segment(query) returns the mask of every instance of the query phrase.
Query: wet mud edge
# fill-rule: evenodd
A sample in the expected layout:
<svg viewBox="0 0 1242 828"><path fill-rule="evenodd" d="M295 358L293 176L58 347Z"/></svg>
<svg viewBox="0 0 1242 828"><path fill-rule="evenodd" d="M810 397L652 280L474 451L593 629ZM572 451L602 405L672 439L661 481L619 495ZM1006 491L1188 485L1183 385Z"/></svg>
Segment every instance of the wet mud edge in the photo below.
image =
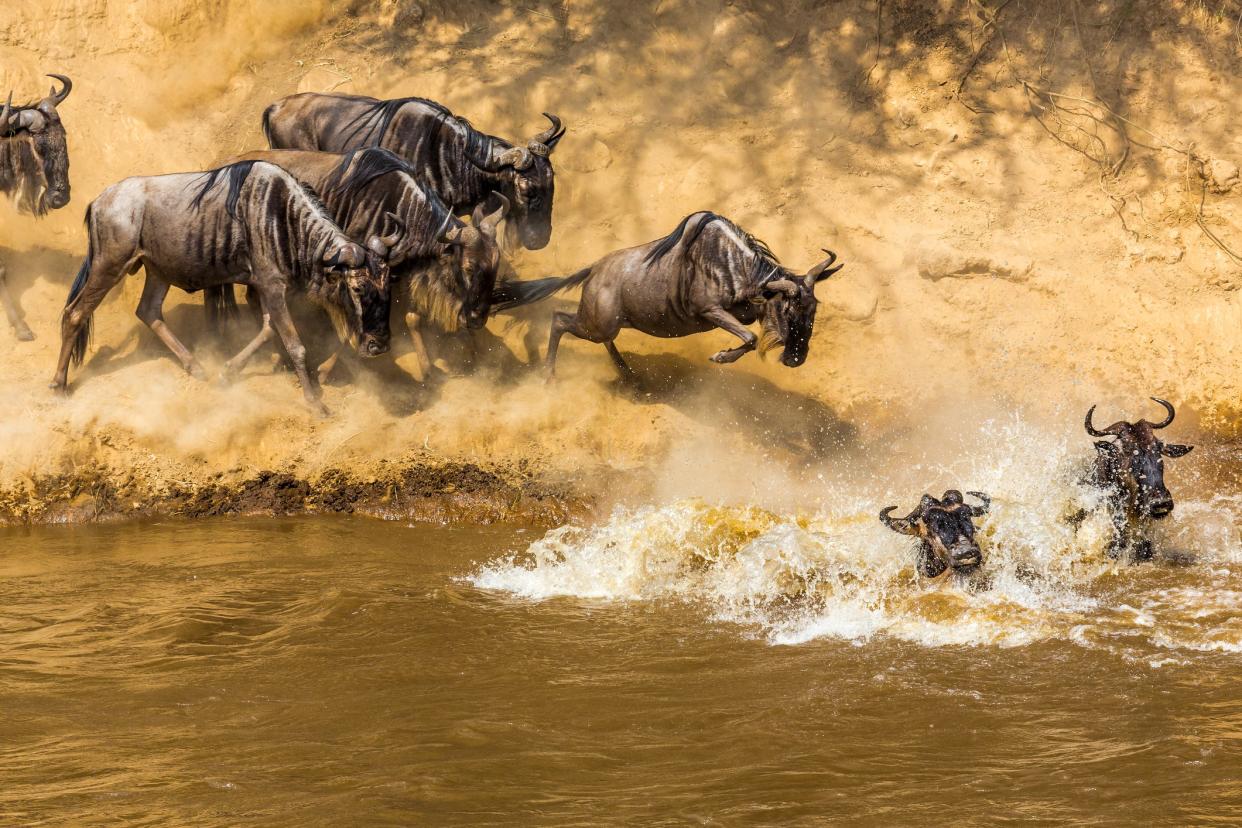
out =
<svg viewBox="0 0 1242 828"><path fill-rule="evenodd" d="M416 462L384 465L364 479L338 468L305 477L289 471L262 470L246 474L215 473L197 481L152 481L140 475L103 466L79 467L71 472L36 477L0 489L0 525L80 523L161 517L195 518L234 515L358 514L383 519L446 523L460 522L477 523L517 522L552 526L590 513L595 502L569 481L553 481L522 466L485 467L469 462Z"/></svg>

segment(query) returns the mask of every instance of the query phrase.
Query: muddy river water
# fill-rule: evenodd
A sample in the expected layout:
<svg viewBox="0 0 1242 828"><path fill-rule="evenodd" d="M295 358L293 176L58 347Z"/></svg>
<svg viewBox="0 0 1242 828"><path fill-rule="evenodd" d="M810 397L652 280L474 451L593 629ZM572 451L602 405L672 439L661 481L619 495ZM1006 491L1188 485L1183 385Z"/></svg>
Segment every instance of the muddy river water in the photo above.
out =
<svg viewBox="0 0 1242 828"><path fill-rule="evenodd" d="M999 823L1190 824L1242 821L1242 554L1229 523L1180 542L1193 555L1121 567L1070 541L1046 554L993 533L992 584L921 581L862 507L798 516L685 501L619 512L594 526L543 531L510 527L440 528L344 517L241 519L2 530L0 543L0 825L235 826L514 824L995 824ZM1205 501L1182 511L1231 509Z"/></svg>

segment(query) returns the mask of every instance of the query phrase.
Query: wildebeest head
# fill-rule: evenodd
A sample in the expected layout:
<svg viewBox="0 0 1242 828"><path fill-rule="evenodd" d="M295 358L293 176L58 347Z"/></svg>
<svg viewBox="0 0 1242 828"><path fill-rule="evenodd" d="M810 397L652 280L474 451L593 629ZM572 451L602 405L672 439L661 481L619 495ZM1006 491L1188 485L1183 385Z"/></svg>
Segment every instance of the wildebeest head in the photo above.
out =
<svg viewBox="0 0 1242 828"><path fill-rule="evenodd" d="M838 272L844 265L833 266L837 258L835 253L825 250L829 257L812 268L803 276L787 273L764 284L760 298L765 304L763 323L766 340L783 345L781 362L788 367L799 367L807 358L818 303L814 291L816 283Z"/></svg>
<svg viewBox="0 0 1242 828"><path fill-rule="evenodd" d="M1192 446L1162 443L1153 432L1165 428L1173 422L1175 415L1174 407L1166 400L1150 398L1167 410L1167 417L1158 424L1143 420L1133 423L1119 421L1101 430L1096 429L1092 422L1093 406L1088 410L1085 420L1086 431L1093 437L1114 437L1113 441L1102 440L1095 443L1098 454L1098 477L1102 482L1115 486L1124 498L1130 511L1138 517L1161 519L1173 512L1174 500L1163 479L1164 468L1163 457L1177 458L1192 451Z"/></svg>
<svg viewBox="0 0 1242 828"><path fill-rule="evenodd" d="M544 248L550 240L552 229L552 209L554 193L554 173L550 157L565 132L560 119L553 114L543 113L552 126L530 139L525 146L515 146L496 152L491 158L474 162L485 171L502 176L503 193L513 205L509 225L524 248L535 250Z"/></svg>
<svg viewBox="0 0 1242 828"><path fill-rule="evenodd" d="M396 240L398 232L384 236L371 236L366 249L351 242L330 246L323 257L326 284L330 298L322 302L342 338L354 344L360 357L374 357L389 351L390 277L387 255Z"/></svg>
<svg viewBox="0 0 1242 828"><path fill-rule="evenodd" d="M54 85L47 96L31 106L13 107L11 94L0 112L0 137L26 140L17 157L17 172L24 177L22 202L24 207L37 215L66 206L70 199L69 162L65 130L56 107L68 97L72 87L72 81L64 75L48 75L61 82L63 86L58 92Z"/></svg>
<svg viewBox="0 0 1242 828"><path fill-rule="evenodd" d="M961 492L948 489L940 500L925 493L918 507L904 518L893 519L890 514L897 506L888 506L880 512L880 520L893 531L919 538L922 545L920 564L921 574L934 577L949 569L968 572L980 566L984 558L975 537L973 518L987 514L990 504L990 497L980 492L966 492L982 502L982 506L972 506L965 503Z"/></svg>
<svg viewBox="0 0 1242 828"><path fill-rule="evenodd" d="M456 288L462 300L458 323L472 329L482 328L490 315L491 297L500 264L500 249L496 239L498 226L510 209L509 200L503 195L495 194L500 206L489 215L481 204L473 212L471 225L461 225L448 229L440 240L454 249L457 261L454 269L460 282Z"/></svg>

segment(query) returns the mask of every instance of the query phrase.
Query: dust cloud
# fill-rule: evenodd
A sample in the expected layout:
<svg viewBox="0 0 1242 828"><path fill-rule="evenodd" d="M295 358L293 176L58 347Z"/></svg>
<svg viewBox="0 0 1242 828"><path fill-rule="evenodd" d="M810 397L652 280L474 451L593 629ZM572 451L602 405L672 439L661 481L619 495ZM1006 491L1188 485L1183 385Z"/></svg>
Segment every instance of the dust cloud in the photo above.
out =
<svg viewBox="0 0 1242 828"><path fill-rule="evenodd" d="M45 92L45 71L71 75L76 89L61 109L70 137L73 203L40 222L3 207L0 248L36 343L0 336L0 484L9 499L82 468L145 478L152 492L275 469L309 481L335 468L367 481L381 462L468 462L561 480L601 506L700 497L762 505L821 504L853 488L905 499L981 478L979 445L999 464L1007 441L1018 457L1087 455L1081 414L1098 402L1100 421L1151 416L1151 394L1178 404L1177 439L1228 446L1239 437L1242 269L1201 229L1242 244L1240 190L1211 183L1199 171L1242 158L1231 115L1239 96L1237 27L1195 3L1152 4L1133 11L1093 3L1076 35L1057 15L1060 4L1014 4L991 24L953 0L903 4L688 0L684 2L294 2L290 0L75 0L54 4L15 0L0 10L0 81L22 100ZM364 364L348 362L325 396L335 416L320 422L302 407L292 378L259 360L231 387L191 380L133 315L142 282L131 276L96 313L96 341L66 400L46 392L58 345L58 313L85 246L81 213L101 188L126 176L199 169L263 144L258 116L272 99L306 89L435 98L492 134L519 139L543 128L541 111L558 113L570 130L554 156L557 178L553 241L545 251L514 251L510 266L520 279L570 273L610 250L666 235L687 212L712 208L766 240L788 266L801 272L831 247L848 266L818 289L820 307L809 362L794 370L754 354L727 368L707 363L726 333L662 342L626 332L618 342L644 380L638 389L618 387L602 347L566 339L558 383L546 385L536 367L553 307L568 307L573 295L494 319L473 341L445 336L436 346L449 371L421 384L408 375L409 349L398 328L392 355ZM229 349L204 330L199 297L169 296L168 323L217 371ZM1204 487L1228 478L1233 450L1215 449L1180 460L1179 471ZM1091 105L1030 92L1048 88Z"/></svg>

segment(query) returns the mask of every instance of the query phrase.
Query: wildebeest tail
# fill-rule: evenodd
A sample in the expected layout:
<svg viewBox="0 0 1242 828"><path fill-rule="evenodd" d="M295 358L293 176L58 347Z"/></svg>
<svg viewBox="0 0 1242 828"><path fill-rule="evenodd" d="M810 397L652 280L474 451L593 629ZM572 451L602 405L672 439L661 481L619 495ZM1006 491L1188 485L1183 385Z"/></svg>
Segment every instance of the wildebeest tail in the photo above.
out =
<svg viewBox="0 0 1242 828"><path fill-rule="evenodd" d="M236 318L238 314L238 309L232 284L211 286L204 289L204 302L210 323L216 325Z"/></svg>
<svg viewBox="0 0 1242 828"><path fill-rule="evenodd" d="M502 311L539 301L548 297L555 293L580 285L590 276L593 268L587 267L568 277L553 277L523 281L504 281L497 283L491 294L493 311Z"/></svg>
<svg viewBox="0 0 1242 828"><path fill-rule="evenodd" d="M94 251L94 235L92 223L92 204L86 210L85 220L88 238L88 248L87 253L71 287L62 315L62 326L66 314L82 292L88 280L92 266ZM71 352L71 361L73 366L80 366L85 358L92 334L92 317L87 316L75 337Z"/></svg>
<svg viewBox="0 0 1242 828"><path fill-rule="evenodd" d="M279 105L279 101L268 106L263 112L261 122L264 136L269 148L275 149L276 147L273 141L271 125L271 120L275 110Z"/></svg>

